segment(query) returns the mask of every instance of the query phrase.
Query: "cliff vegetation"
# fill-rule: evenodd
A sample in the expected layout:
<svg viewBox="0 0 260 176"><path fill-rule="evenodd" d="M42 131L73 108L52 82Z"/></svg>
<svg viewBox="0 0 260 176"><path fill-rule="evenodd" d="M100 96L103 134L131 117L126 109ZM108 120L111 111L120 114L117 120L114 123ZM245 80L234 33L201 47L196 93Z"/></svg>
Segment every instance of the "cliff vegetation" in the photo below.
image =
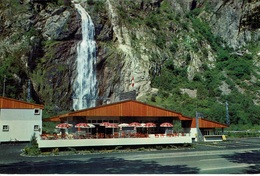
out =
<svg viewBox="0 0 260 176"><path fill-rule="evenodd" d="M229 115L232 129L246 129L259 128L260 108L260 25L260 3L256 0L161 0L137 0L133 1L101 0L78 0L91 16L95 26L95 37L97 45L97 71L99 97L108 98L113 102L118 101L120 92L136 90L138 100L176 111L188 116L194 117L196 112L202 113L205 118L226 123L226 101L229 105ZM54 115L72 110L72 87L76 74L76 47L81 39L81 24L80 17L70 0L2 0L0 8L0 90L6 96L45 104L45 117ZM134 77L135 87L131 86L131 78ZM97 104L106 103L102 99L98 99Z"/></svg>

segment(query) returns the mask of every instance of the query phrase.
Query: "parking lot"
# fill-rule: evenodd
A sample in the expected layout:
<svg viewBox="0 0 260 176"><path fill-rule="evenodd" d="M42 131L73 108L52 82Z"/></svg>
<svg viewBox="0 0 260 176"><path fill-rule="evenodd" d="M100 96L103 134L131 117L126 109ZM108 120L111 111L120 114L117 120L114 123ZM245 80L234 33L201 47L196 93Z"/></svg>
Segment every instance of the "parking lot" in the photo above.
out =
<svg viewBox="0 0 260 176"><path fill-rule="evenodd" d="M214 173L221 174L260 173L259 167L260 163L260 138L243 138L239 139L231 139L221 142L199 143L195 143L193 148L170 150L146 151L125 152L119 153L83 154L64 156L60 155L56 156L34 157L29 157L21 156L21 151L27 144L23 143L13 144L0 144L0 173L9 174L127 174L160 174L199 174L204 173L209 174Z"/></svg>

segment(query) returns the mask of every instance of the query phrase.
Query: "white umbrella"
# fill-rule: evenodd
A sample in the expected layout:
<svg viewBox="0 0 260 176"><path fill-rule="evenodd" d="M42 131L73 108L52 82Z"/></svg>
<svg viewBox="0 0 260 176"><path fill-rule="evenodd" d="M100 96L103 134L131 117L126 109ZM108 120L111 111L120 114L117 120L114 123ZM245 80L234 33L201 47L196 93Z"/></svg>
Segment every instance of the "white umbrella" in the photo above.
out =
<svg viewBox="0 0 260 176"><path fill-rule="evenodd" d="M121 127L127 127L131 126L127 123L122 123L117 126Z"/></svg>

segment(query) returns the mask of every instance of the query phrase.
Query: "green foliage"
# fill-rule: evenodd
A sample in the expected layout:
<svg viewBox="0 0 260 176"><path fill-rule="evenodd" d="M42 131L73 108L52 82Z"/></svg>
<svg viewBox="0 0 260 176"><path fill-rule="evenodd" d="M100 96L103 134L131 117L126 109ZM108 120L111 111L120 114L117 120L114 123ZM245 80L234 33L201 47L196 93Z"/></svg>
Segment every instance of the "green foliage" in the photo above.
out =
<svg viewBox="0 0 260 176"><path fill-rule="evenodd" d="M237 57L235 58L231 58L228 60L227 67L229 76L231 76L231 78L245 79L249 79L251 78L252 66L253 65L252 60L246 60L245 58Z"/></svg>
<svg viewBox="0 0 260 176"><path fill-rule="evenodd" d="M179 133L183 132L183 127L182 129L181 121L177 120L174 120L173 123L174 124L173 128L173 132L175 133Z"/></svg>
<svg viewBox="0 0 260 176"><path fill-rule="evenodd" d="M157 74L153 75L152 83L152 87L160 88L157 96L154 95L148 100L153 104L176 111L188 116L194 117L196 111L201 112L209 119L224 123L226 120L226 116L225 101L228 100L229 104L229 113L231 124L250 124L248 125L259 124L259 106L255 105L252 100L255 99L253 92L259 91L259 81L251 82L251 86L243 80L251 81L252 75L258 78L259 68L255 67L253 62L254 60L252 56L256 55L259 51L259 46L252 44L242 50L248 50L253 53L240 55L230 48L225 46L225 42L217 36L214 36L209 25L202 19L198 18L203 10L202 8L198 8L187 14L185 20L182 20L181 25L184 30L186 29L186 34L182 39L183 42L180 44L178 38L173 38L169 46L165 45L164 48L168 47L170 52L175 53L180 45L185 47L189 51L193 52L194 51L202 50L200 44L205 42L209 44L214 51L216 56L215 68L208 69L206 62L201 68L204 72L197 73L192 81L187 80L186 67L176 67L172 60L173 59L168 59L160 65L160 70ZM148 26L155 28L161 32L165 24L162 22L158 27L156 23L160 18L157 13L153 12L146 21ZM197 90L197 98L192 98L185 94L181 94L179 90L185 88L193 90ZM219 88L223 81L225 81L233 93L226 95L222 95L222 92ZM188 64L190 61L190 55L186 55L182 57ZM242 93L238 92L238 86L248 91ZM207 56L208 51L204 49L203 52L203 56ZM159 12L165 14L165 10ZM150 19L158 19L154 21ZM178 22L177 18L174 19ZM160 44L159 39L158 44Z"/></svg>
<svg viewBox="0 0 260 176"><path fill-rule="evenodd" d="M160 20L157 16L156 13L152 13L145 19L145 23L148 27L157 29L158 31L160 28Z"/></svg>
<svg viewBox="0 0 260 176"><path fill-rule="evenodd" d="M55 131L57 123L53 122L43 122L43 126L42 129L43 127L42 131L46 133L52 134L56 132Z"/></svg>
<svg viewBox="0 0 260 176"><path fill-rule="evenodd" d="M52 154L57 155L59 155L59 148L56 148L52 149Z"/></svg>
<svg viewBox="0 0 260 176"><path fill-rule="evenodd" d="M95 12L100 12L104 10L105 8L105 1L95 1L94 4L94 8Z"/></svg>
<svg viewBox="0 0 260 176"><path fill-rule="evenodd" d="M158 33L157 37L156 35L155 43L159 48L163 49L165 47L166 41L166 36L162 33Z"/></svg>
<svg viewBox="0 0 260 176"><path fill-rule="evenodd" d="M78 152L75 148L69 147L68 150L75 154L79 153Z"/></svg>
<svg viewBox="0 0 260 176"><path fill-rule="evenodd" d="M25 155L36 156L40 154L41 154L41 152L39 148L38 147L37 139L35 135L35 133L34 133L31 139L29 146L27 145L24 149L24 153Z"/></svg>

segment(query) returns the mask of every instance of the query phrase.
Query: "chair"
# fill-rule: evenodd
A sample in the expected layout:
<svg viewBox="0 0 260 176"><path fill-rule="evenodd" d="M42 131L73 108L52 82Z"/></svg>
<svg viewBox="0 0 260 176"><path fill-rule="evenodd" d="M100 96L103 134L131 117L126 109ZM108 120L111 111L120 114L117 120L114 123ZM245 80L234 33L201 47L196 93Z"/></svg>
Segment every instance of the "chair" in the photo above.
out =
<svg viewBox="0 0 260 176"><path fill-rule="evenodd" d="M121 134L122 139L123 138L127 137L126 136L126 135L123 131Z"/></svg>
<svg viewBox="0 0 260 176"><path fill-rule="evenodd" d="M118 132L114 132L114 133L113 137L116 138L120 137L119 136L119 133Z"/></svg>
<svg viewBox="0 0 260 176"><path fill-rule="evenodd" d="M135 138L135 133L131 133L130 136L131 138Z"/></svg>

